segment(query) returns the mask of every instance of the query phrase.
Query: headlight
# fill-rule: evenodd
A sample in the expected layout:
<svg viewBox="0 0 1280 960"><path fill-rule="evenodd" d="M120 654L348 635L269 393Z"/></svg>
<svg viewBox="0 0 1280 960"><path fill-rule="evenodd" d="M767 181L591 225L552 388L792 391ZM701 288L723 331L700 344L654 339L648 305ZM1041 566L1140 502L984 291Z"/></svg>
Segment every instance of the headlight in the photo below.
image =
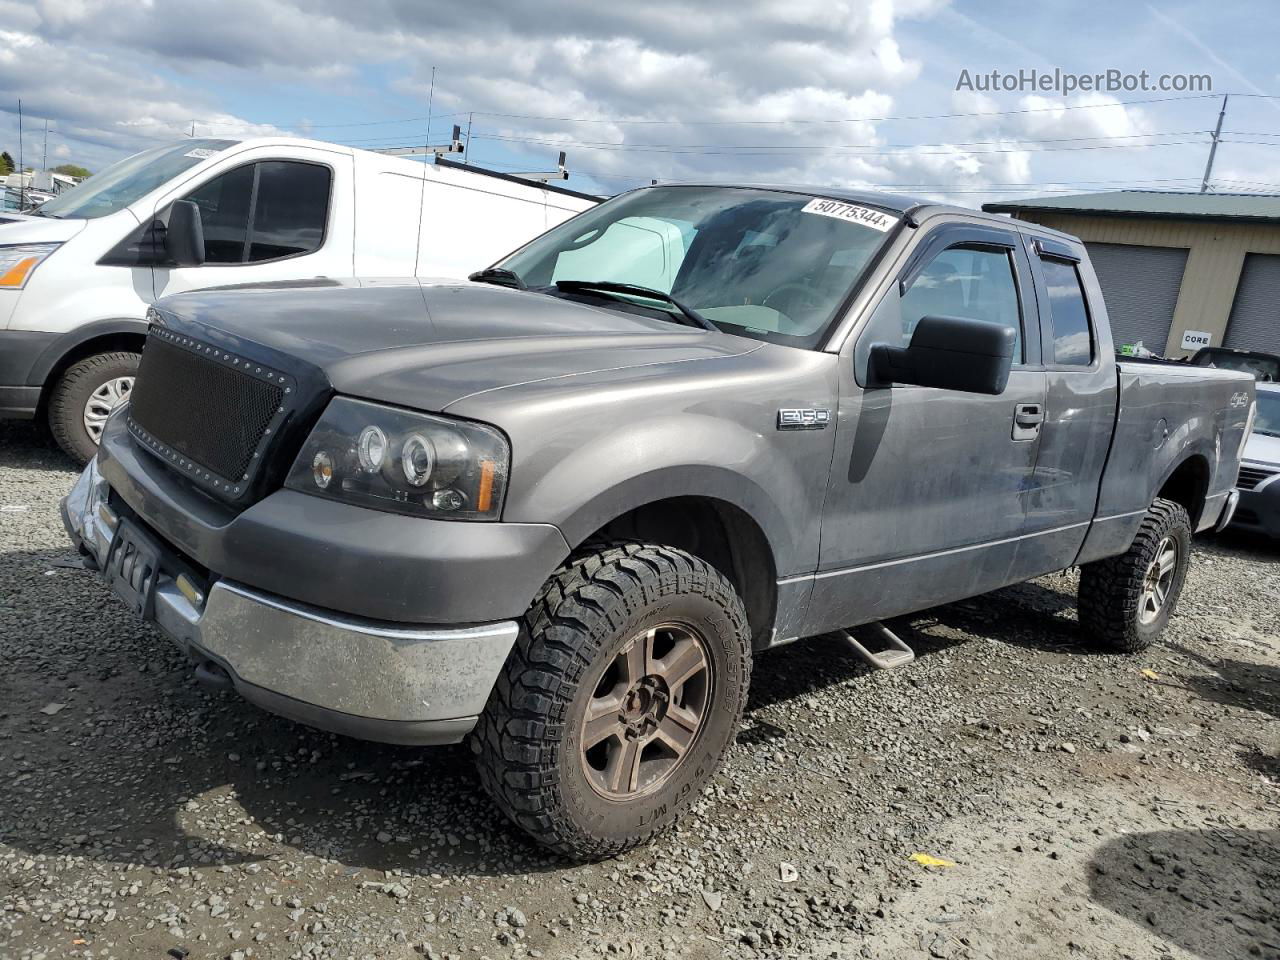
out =
<svg viewBox="0 0 1280 960"><path fill-rule="evenodd" d="M300 492L395 513L443 519L496 520L500 514L509 466L509 448L503 435L493 427L464 420L409 412L365 401L340 397L331 401L294 462L285 485Z"/></svg>
<svg viewBox="0 0 1280 960"><path fill-rule="evenodd" d="M19 289L23 287L34 269L61 244L55 243L44 243L4 246L0 246L0 288Z"/></svg>

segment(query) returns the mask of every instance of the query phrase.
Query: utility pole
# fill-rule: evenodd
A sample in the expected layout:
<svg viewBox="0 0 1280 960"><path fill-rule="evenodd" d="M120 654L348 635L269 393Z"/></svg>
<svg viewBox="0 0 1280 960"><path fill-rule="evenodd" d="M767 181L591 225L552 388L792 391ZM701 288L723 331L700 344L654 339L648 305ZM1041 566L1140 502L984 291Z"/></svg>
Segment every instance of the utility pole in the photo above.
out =
<svg viewBox="0 0 1280 960"><path fill-rule="evenodd" d="M48 133L48 118L45 119L42 164L42 171L47 171L47 155Z"/></svg>
<svg viewBox="0 0 1280 960"><path fill-rule="evenodd" d="M469 158L470 156L469 149L474 112L468 114L468 120L466 138L466 145L467 149L464 155L464 163L469 163Z"/></svg>
<svg viewBox="0 0 1280 960"><path fill-rule="evenodd" d="M1212 134L1211 144L1204 175L1199 191L1201 194L1206 193L1208 189L1217 147L1218 147L1229 95L1224 93L1222 104L1215 129Z"/></svg>

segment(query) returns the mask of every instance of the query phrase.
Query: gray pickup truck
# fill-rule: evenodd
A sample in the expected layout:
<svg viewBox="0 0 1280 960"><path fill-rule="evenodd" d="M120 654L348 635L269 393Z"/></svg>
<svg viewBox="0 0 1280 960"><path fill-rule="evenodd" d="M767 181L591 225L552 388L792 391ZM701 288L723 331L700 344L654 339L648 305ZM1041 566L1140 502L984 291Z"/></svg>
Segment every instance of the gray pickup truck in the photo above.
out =
<svg viewBox="0 0 1280 960"><path fill-rule="evenodd" d="M712 777L739 726L755 654L799 638L836 632L874 666L901 666L912 653L881 621L1078 565L1081 631L1110 650L1138 651L1159 636L1180 595L1194 532L1226 525L1236 502L1235 480L1255 401L1249 375L1157 362L1115 362L1105 306L1082 243L1043 227L904 198L818 188L675 185L637 189L582 214L462 283L322 281L187 293L157 303L132 400L108 420L99 451L62 507L70 535L122 599L191 654L199 677L297 721L367 739L413 744L470 741L484 786L507 815L543 844L578 859L614 855L670 824Z"/></svg>

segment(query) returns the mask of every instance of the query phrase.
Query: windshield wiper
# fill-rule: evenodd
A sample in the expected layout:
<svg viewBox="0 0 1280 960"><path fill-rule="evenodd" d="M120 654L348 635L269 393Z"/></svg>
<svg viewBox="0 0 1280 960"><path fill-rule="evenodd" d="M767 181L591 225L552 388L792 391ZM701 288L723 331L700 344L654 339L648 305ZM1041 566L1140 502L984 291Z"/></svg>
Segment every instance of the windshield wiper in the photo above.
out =
<svg viewBox="0 0 1280 960"><path fill-rule="evenodd" d="M718 332L719 328L710 320L668 293L641 285L610 281L562 280L555 282L555 288L565 292L577 292L575 291L614 293L656 300L667 303L694 325L713 332Z"/></svg>
<svg viewBox="0 0 1280 960"><path fill-rule="evenodd" d="M528 288L519 275L510 269L499 267L490 267L471 273L468 277L469 281L487 283L523 290Z"/></svg>

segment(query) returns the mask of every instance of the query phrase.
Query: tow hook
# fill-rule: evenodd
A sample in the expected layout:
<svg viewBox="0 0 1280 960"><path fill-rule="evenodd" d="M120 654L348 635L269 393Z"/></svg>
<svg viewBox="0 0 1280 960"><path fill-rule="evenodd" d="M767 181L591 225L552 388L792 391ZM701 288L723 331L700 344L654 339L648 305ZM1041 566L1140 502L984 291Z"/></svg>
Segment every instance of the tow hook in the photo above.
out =
<svg viewBox="0 0 1280 960"><path fill-rule="evenodd" d="M232 681L226 670L213 661L205 660L197 663L194 673L195 678L200 685L210 690L227 690L232 688Z"/></svg>

